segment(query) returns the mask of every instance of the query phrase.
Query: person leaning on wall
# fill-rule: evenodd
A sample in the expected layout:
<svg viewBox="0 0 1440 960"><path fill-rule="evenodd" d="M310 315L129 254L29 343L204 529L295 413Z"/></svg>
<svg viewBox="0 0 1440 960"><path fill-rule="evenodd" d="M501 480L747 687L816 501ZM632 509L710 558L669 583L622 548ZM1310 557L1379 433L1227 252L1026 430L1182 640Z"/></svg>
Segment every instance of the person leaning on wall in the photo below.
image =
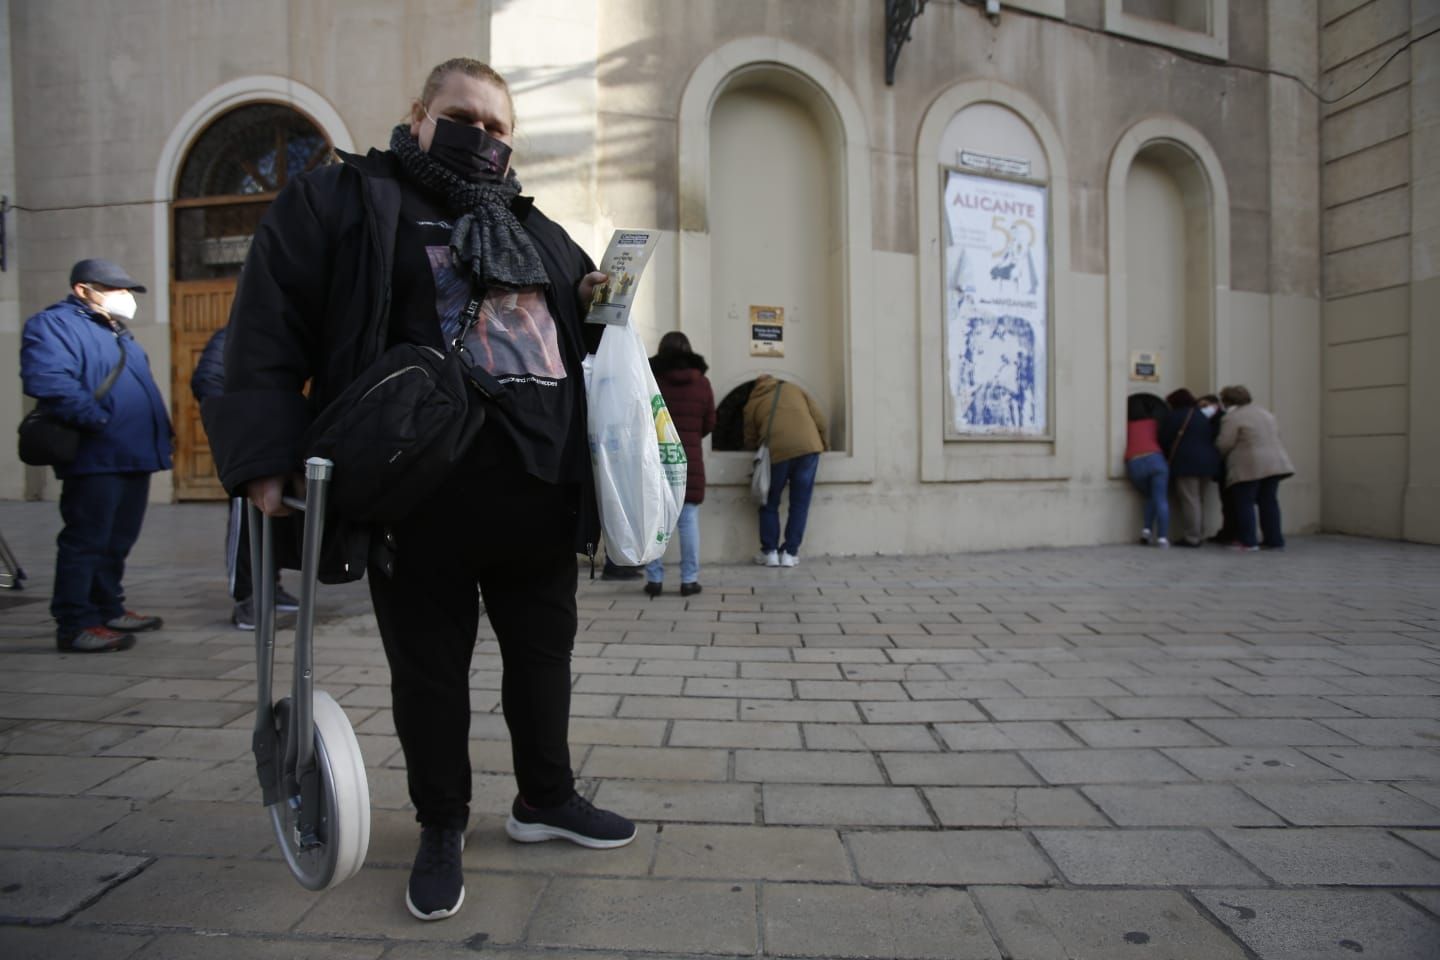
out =
<svg viewBox="0 0 1440 960"><path fill-rule="evenodd" d="M1166 402L1170 409L1159 427L1159 442L1167 457L1171 481L1180 503L1181 523L1180 535L1172 540L1173 546L1200 547L1204 539L1204 501L1206 486L1220 468L1221 458L1215 444L1213 420L1214 407L1197 402L1189 389L1181 388L1167 395Z"/></svg>
<svg viewBox="0 0 1440 960"><path fill-rule="evenodd" d="M83 653L126 650L135 644L134 633L161 628L161 618L126 610L122 583L126 560L140 533L148 501L151 474L171 468L173 433L166 404L150 370L148 357L124 324L137 313L135 294L146 290L115 263L104 259L83 259L72 266L69 296L26 320L22 336L21 373L24 393L39 400L38 409L81 431L75 460L53 468L62 485L59 506L64 525L58 537L54 587L50 610L57 623L56 642L59 651Z"/></svg>
<svg viewBox="0 0 1440 960"><path fill-rule="evenodd" d="M1218 395L1226 411L1216 443L1225 458L1227 487L1233 495L1239 551L1253 551L1261 549L1279 550L1285 547L1278 493L1279 482L1294 474L1294 467L1282 442L1276 418L1267 410L1254 403L1247 388L1238 385L1224 387ZM1258 507L1260 538L1256 536L1256 515Z"/></svg>
<svg viewBox="0 0 1440 960"><path fill-rule="evenodd" d="M779 380L766 373L757 377L744 409L744 440L747 449L758 449L761 443L768 442L771 452L771 478L767 503L759 507L759 534L761 550L753 557L756 564L774 567L797 567L821 453L829 449L826 418L810 395L796 384ZM782 494L787 485L790 489L788 514L782 541L779 514Z"/></svg>
<svg viewBox="0 0 1440 960"><path fill-rule="evenodd" d="M1126 474L1132 485L1143 498L1143 516L1140 540L1143 544L1169 548L1170 543L1168 538L1169 516L1168 488L1169 468L1165 454L1159 442L1157 412L1150 410L1141 395L1131 395L1127 401L1127 438L1124 456Z"/></svg>

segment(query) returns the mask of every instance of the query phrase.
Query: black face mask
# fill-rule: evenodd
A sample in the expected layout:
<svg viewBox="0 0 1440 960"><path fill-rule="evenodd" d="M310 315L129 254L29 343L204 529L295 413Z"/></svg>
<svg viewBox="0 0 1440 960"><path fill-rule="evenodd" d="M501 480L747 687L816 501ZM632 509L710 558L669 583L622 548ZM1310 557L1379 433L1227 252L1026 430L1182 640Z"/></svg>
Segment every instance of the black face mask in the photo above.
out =
<svg viewBox="0 0 1440 960"><path fill-rule="evenodd" d="M465 125L443 118L434 118L435 130L428 152L435 160L462 178L477 182L493 182L504 179L512 148L479 128Z"/></svg>

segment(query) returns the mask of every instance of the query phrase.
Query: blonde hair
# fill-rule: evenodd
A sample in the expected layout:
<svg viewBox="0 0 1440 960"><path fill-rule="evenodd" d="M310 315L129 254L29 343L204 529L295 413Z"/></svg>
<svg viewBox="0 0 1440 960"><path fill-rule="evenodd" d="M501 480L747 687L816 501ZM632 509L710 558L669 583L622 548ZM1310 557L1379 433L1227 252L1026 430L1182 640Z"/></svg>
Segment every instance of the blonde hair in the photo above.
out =
<svg viewBox="0 0 1440 960"><path fill-rule="evenodd" d="M481 61L466 57L456 57L445 61L435 66L428 75L417 102L422 108L428 108L445 81L446 77L452 73L459 72L476 79L491 83L500 89L505 95L509 109L512 129L515 124L515 111L513 98L508 83L502 75L491 66Z"/></svg>

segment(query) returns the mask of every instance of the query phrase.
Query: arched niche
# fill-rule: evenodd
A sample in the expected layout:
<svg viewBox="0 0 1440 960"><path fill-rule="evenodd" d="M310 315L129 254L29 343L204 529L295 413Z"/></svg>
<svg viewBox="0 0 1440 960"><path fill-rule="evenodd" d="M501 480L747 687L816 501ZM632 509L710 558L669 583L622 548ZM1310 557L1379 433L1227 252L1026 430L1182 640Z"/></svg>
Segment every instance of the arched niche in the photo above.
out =
<svg viewBox="0 0 1440 960"><path fill-rule="evenodd" d="M1058 131L1038 103L1026 94L993 80L960 83L940 93L923 116L916 150L917 280L920 355L919 394L921 480L944 481L1065 479L1070 473L1069 402L1073 396L1070 278L1069 183L1066 161ZM984 341L1003 345L997 361L1002 372L1036 364L1027 389L1019 389L1024 377L1000 378L1015 394L1015 405L1043 409L1044 429L1008 429L989 435L957 429L956 411L967 409L962 387L972 376L962 367L965 325L955 330L957 309L964 300L967 271L1018 277L1034 274L1022 292L1029 293L1033 281L1049 289L1034 288L1034 299L1044 304L1045 331L1012 330L997 313ZM1021 255L1014 268L1007 267L1008 240L994 260L987 249L980 262L966 262L953 241L954 226L946 212L947 190L953 199L960 178L990 178L1018 195L1027 191L1032 212L1043 216L1045 227L1020 245L1045 256L1032 270ZM961 150L971 155L962 165ZM1043 351L1044 373L1038 366Z"/></svg>
<svg viewBox="0 0 1440 960"><path fill-rule="evenodd" d="M869 481L873 474L873 342L869 138L858 102L837 72L810 51L778 39L757 37L734 40L708 55L692 74L682 96L679 123L680 221L678 323L710 360L717 397L765 372L791 381L811 392L835 428L837 450L826 454L819 482ZM751 306L785 307L785 357L751 356ZM707 459L707 480L723 484L748 483L751 456L743 452L713 451Z"/></svg>
<svg viewBox="0 0 1440 960"><path fill-rule="evenodd" d="M1229 335L1226 310L1230 275L1230 231L1228 189L1217 155L1200 133L1177 119L1158 117L1139 122L1122 136L1112 154L1107 180L1109 395L1109 465L1111 477L1123 476L1127 395L1140 392L1164 395L1183 385L1198 396L1214 390L1224 380ZM1155 379L1139 379L1131 361L1137 353L1158 353Z"/></svg>

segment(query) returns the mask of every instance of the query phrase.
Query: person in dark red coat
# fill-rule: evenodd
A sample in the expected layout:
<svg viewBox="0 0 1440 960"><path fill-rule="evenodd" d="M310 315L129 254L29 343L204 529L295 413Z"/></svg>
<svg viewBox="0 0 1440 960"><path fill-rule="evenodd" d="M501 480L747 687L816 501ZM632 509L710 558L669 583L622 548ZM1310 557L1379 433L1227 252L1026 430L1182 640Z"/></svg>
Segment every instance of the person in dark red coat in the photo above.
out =
<svg viewBox="0 0 1440 960"><path fill-rule="evenodd" d="M678 524L681 553L681 596L700 594L699 571L699 530L698 509L704 498L705 478L701 441L714 430L716 416L713 390L705 374L708 368L703 358L693 352L687 337L676 330L662 337L656 355L650 359L651 367L683 445L688 463L688 471L685 501ZM664 571L662 558L647 564L645 592L653 598L662 593Z"/></svg>

